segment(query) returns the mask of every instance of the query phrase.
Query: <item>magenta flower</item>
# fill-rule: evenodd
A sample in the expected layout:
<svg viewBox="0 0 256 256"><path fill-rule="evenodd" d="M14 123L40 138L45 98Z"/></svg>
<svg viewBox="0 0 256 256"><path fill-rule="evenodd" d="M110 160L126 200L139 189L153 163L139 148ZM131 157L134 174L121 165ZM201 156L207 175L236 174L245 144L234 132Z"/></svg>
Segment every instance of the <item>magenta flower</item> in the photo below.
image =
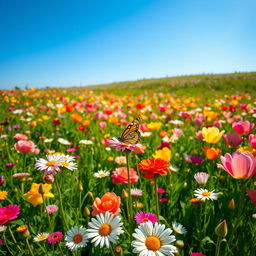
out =
<svg viewBox="0 0 256 256"><path fill-rule="evenodd" d="M168 198L161 198L160 197L159 202L163 203L168 202Z"/></svg>
<svg viewBox="0 0 256 256"><path fill-rule="evenodd" d="M254 124L249 122L250 121L241 121L233 123L232 127L235 132L240 135L245 135L250 133L250 131L254 128Z"/></svg>
<svg viewBox="0 0 256 256"><path fill-rule="evenodd" d="M14 163L6 163L6 166L8 167L12 167L17 164Z"/></svg>
<svg viewBox="0 0 256 256"><path fill-rule="evenodd" d="M17 218L19 213L20 213L20 207L17 205L9 205L5 207L1 207L0 210L0 225L2 225L10 221L11 220L15 219Z"/></svg>
<svg viewBox="0 0 256 256"><path fill-rule="evenodd" d="M62 232L55 232L51 234L50 234L47 239L48 243L51 244L55 244L61 241L63 237L63 236Z"/></svg>
<svg viewBox="0 0 256 256"><path fill-rule="evenodd" d="M246 191L247 193L254 205L256 208L256 190L248 190Z"/></svg>
<svg viewBox="0 0 256 256"><path fill-rule="evenodd" d="M157 192L160 194L164 194L165 193L165 189L164 189L160 187L157 189Z"/></svg>
<svg viewBox="0 0 256 256"><path fill-rule="evenodd" d="M164 148L165 147L169 148L170 150L170 143L165 141L164 142L163 140L161 145L157 147L157 150L160 150Z"/></svg>
<svg viewBox="0 0 256 256"><path fill-rule="evenodd" d="M223 156L220 157L222 164L217 164L217 167L222 169L229 173L233 178L238 179L248 179L252 177L256 174L256 159L252 154L236 151L231 156L228 152Z"/></svg>
<svg viewBox="0 0 256 256"><path fill-rule="evenodd" d="M138 212L135 216L135 219L138 225L139 224L146 222L151 221L152 223L153 224L158 221L157 218L157 216L155 214L151 213L142 212Z"/></svg>
<svg viewBox="0 0 256 256"><path fill-rule="evenodd" d="M5 184L6 182L6 180L5 180L3 175L0 175L0 184Z"/></svg>
<svg viewBox="0 0 256 256"><path fill-rule="evenodd" d="M190 156L185 154L184 157L184 159L188 162L198 165L203 163L204 159L199 156Z"/></svg>
<svg viewBox="0 0 256 256"><path fill-rule="evenodd" d="M238 135L236 134L226 134L222 137L224 137L225 142L227 146L233 148L237 147L242 143L244 139Z"/></svg>
<svg viewBox="0 0 256 256"><path fill-rule="evenodd" d="M204 254L197 252L193 252L195 253L192 253L188 256L206 256Z"/></svg>
<svg viewBox="0 0 256 256"><path fill-rule="evenodd" d="M250 134L249 137L249 142L252 147L252 148L256 149L256 134Z"/></svg>

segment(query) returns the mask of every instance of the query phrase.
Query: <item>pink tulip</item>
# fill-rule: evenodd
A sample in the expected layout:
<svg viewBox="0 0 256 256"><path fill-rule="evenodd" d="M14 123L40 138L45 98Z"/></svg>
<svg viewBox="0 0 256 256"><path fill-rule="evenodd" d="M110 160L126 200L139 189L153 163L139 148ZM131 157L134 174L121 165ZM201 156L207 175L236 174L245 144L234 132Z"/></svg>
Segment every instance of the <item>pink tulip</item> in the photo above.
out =
<svg viewBox="0 0 256 256"><path fill-rule="evenodd" d="M214 121L213 126L218 127L216 128L221 128L222 126L221 122L219 120L215 120L217 121Z"/></svg>
<svg viewBox="0 0 256 256"><path fill-rule="evenodd" d="M36 148L36 145L31 141L19 140L14 146L16 150L20 151L22 153L34 153Z"/></svg>
<svg viewBox="0 0 256 256"><path fill-rule="evenodd" d="M249 142L252 147L252 148L256 149L256 134L250 134L249 137Z"/></svg>
<svg viewBox="0 0 256 256"><path fill-rule="evenodd" d="M14 138L18 140L28 140L28 137L25 135L20 133L16 133L18 134L15 134Z"/></svg>
<svg viewBox="0 0 256 256"><path fill-rule="evenodd" d="M227 146L233 148L237 147L242 143L244 139L238 135L236 134L226 134L223 136Z"/></svg>
<svg viewBox="0 0 256 256"><path fill-rule="evenodd" d="M250 133L250 131L254 128L254 124L249 122L250 121L241 121L233 123L232 127L235 132L240 135L245 135L249 133Z"/></svg>
<svg viewBox="0 0 256 256"><path fill-rule="evenodd" d="M202 126L203 124L203 119L199 118L196 117L195 120L195 124L198 126Z"/></svg>
<svg viewBox="0 0 256 256"><path fill-rule="evenodd" d="M222 165L217 163L217 167L222 169L229 173L233 178L238 179L248 179L256 175L256 158L251 154L237 151L232 154L232 156L228 153L227 153L223 156L221 156Z"/></svg>
<svg viewBox="0 0 256 256"><path fill-rule="evenodd" d="M201 141L203 141L202 131L200 130L196 132L196 134L197 138Z"/></svg>

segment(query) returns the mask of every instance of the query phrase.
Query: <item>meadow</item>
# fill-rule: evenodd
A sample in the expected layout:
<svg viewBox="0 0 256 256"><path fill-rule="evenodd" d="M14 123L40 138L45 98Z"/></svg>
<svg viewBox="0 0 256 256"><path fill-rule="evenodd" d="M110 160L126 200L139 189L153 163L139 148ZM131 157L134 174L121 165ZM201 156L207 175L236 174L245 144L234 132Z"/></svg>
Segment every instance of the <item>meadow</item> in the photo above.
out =
<svg viewBox="0 0 256 256"><path fill-rule="evenodd" d="M77 88L17 89L0 91L0 163L0 255L75 255L120 255L161 256L165 255L196 256L254 256L256 249L256 132L255 124L256 112L256 73L237 73L233 74L185 76L171 78L151 79ZM130 132L142 138L134 140L128 136ZM126 137L128 144L116 139Z"/></svg>

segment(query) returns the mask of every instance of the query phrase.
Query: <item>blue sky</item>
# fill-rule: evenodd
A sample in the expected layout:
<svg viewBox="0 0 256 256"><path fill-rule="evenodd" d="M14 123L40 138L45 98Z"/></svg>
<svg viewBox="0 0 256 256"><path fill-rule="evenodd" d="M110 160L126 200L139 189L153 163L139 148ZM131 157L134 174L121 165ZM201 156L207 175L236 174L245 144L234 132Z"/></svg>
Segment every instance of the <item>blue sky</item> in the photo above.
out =
<svg viewBox="0 0 256 256"><path fill-rule="evenodd" d="M252 0L131 0L96 0L92 1L82 0L21 0L4 1L0 0L0 88L10 89L16 86L23 88L54 86L55 87L87 85L120 81L188 74L213 73L221 73L239 71L256 71L256 1Z"/></svg>

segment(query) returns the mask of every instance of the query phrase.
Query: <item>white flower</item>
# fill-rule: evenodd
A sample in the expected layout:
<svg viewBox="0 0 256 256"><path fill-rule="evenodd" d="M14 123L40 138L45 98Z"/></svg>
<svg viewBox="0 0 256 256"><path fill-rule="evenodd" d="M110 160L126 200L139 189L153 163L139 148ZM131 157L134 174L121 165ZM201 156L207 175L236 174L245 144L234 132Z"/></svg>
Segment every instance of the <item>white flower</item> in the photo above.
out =
<svg viewBox="0 0 256 256"><path fill-rule="evenodd" d="M21 109L17 109L11 112L14 114L20 114L24 111Z"/></svg>
<svg viewBox="0 0 256 256"><path fill-rule="evenodd" d="M94 143L90 140L81 140L80 139L79 144L90 145Z"/></svg>
<svg viewBox="0 0 256 256"><path fill-rule="evenodd" d="M187 232L186 228L181 224L175 221L175 222L172 223L173 230L177 233L180 234L186 234Z"/></svg>
<svg viewBox="0 0 256 256"><path fill-rule="evenodd" d="M69 231L68 230L65 238L66 244L66 245L69 249L73 251L86 246L88 241L86 233L86 229L82 227L78 228L77 226L73 226Z"/></svg>
<svg viewBox="0 0 256 256"><path fill-rule="evenodd" d="M198 198L203 201L208 200L217 200L219 195L218 193L214 193L214 190L210 192L206 189L198 188L200 189L198 189L194 191L194 195Z"/></svg>
<svg viewBox="0 0 256 256"><path fill-rule="evenodd" d="M150 137L152 134L152 132L141 132L141 137Z"/></svg>
<svg viewBox="0 0 256 256"><path fill-rule="evenodd" d="M174 236L170 234L173 232L170 228L165 229L165 225L156 223L153 225L151 221L147 221L149 222L142 223L139 227L135 229L135 233L133 233L134 241L132 241L133 253L137 253L140 256L162 256L166 255L173 256L177 252L177 248L170 244L176 240Z"/></svg>
<svg viewBox="0 0 256 256"><path fill-rule="evenodd" d="M110 172L109 171L101 170L99 171L94 173L94 177L99 178L103 178L110 175Z"/></svg>
<svg viewBox="0 0 256 256"><path fill-rule="evenodd" d="M47 137L45 140L44 138L44 143L51 143L53 140L53 138L49 138L49 140Z"/></svg>
<svg viewBox="0 0 256 256"><path fill-rule="evenodd" d="M66 145L71 145L71 143L69 141L62 138L58 138L58 142L61 144Z"/></svg>
<svg viewBox="0 0 256 256"><path fill-rule="evenodd" d="M5 231L7 228L8 227L4 225L0 225L0 233Z"/></svg>
<svg viewBox="0 0 256 256"><path fill-rule="evenodd" d="M39 234L35 237L34 238L35 243L36 242L40 242L46 240L48 238L49 234L50 233L41 233Z"/></svg>
<svg viewBox="0 0 256 256"><path fill-rule="evenodd" d="M101 213L98 215L96 215L96 218L92 218L90 223L89 221L88 225L92 228L91 229L87 229L87 238L92 239L91 242L95 244L94 245L95 247L99 245L100 245L101 249L104 245L108 248L110 247L110 242L115 244L120 234L124 232L121 227L122 223L120 222L121 218L112 214L106 211L105 215Z"/></svg>

